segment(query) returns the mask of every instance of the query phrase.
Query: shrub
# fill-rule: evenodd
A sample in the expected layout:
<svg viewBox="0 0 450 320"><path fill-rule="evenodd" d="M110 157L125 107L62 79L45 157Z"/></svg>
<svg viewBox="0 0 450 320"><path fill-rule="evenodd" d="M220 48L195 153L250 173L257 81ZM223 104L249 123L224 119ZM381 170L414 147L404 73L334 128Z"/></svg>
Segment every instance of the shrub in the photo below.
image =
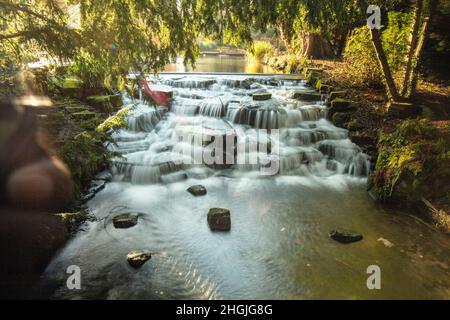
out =
<svg viewBox="0 0 450 320"><path fill-rule="evenodd" d="M255 41L253 48L253 51L252 56L253 56L255 60L264 62L273 54L274 50L274 48L271 43L270 43L266 41Z"/></svg>

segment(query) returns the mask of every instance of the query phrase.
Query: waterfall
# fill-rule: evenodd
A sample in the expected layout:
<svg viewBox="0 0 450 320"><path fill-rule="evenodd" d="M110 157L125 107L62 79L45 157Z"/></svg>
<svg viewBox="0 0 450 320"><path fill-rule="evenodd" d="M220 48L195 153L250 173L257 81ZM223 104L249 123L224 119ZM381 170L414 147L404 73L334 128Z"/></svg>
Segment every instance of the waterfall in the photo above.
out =
<svg viewBox="0 0 450 320"><path fill-rule="evenodd" d="M159 84L171 86L173 90L173 99L169 112L142 103L137 105L128 117L128 128L115 132L113 136L115 143L109 145L110 150L121 153L122 157L113 162L114 179L138 184L173 183L189 177L208 178L214 171L227 168L234 169L238 172L255 172L269 166L273 160L279 163L276 174L319 175L345 174L353 176L367 176L370 172L370 159L349 139L347 130L336 127L327 120L327 108L323 101L313 103L305 101L291 100L286 93L294 90L308 92L304 82L274 79L266 77L186 76L179 77L168 76L155 80ZM273 95L270 99L262 101L253 100L252 95L256 92L268 92ZM280 130L277 136L270 134L276 129ZM224 148L215 150L220 146Z"/></svg>

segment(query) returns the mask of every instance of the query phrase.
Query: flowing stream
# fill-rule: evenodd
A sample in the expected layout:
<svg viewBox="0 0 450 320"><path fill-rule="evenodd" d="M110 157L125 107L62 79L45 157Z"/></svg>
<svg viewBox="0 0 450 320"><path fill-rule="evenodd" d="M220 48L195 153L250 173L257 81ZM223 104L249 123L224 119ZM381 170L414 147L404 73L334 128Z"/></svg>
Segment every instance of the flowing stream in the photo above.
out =
<svg viewBox="0 0 450 320"><path fill-rule="evenodd" d="M128 117L128 127L113 134L115 142L109 148L123 155L114 159L111 171L114 177L87 205L99 220L87 223L50 264L44 278L46 285L53 288L52 298L152 299L358 299L450 298L450 239L408 213L382 207L373 202L366 192L366 179L370 170L370 160L349 138L345 129L335 127L326 118L328 109L319 95L317 102L293 99L294 93L314 93L301 80L275 77L239 75L169 74L157 79L158 84L170 87L173 91L173 102L169 111L161 107L152 107L138 100L127 100L135 105ZM209 143L197 138L206 136L230 142L234 148L231 158L245 160L231 165L213 165L192 161L196 153L202 155L207 151ZM231 231L216 232L209 229L206 219L208 210L213 207L229 208L231 212ZM363 241L345 245L330 239L327 233L336 228L350 229L363 234ZM152 258L137 270L128 265L126 257L129 251L147 249L153 253ZM128 229L115 229L111 218L120 213L138 213L138 224ZM80 290L70 290L66 288L67 268L70 264L81 267L82 284ZM381 290L368 290L366 268L375 264L381 268ZM280 167L276 175L260 174L275 153ZM199 183L207 188L206 196L195 197L185 190ZM251 94L271 93L270 100L254 101Z"/></svg>

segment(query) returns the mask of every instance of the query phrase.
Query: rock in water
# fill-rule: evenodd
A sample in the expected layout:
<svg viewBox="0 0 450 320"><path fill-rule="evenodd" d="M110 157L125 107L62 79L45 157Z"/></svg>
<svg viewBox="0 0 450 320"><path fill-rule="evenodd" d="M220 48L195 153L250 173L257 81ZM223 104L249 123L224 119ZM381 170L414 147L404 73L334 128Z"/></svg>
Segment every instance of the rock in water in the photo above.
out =
<svg viewBox="0 0 450 320"><path fill-rule="evenodd" d="M363 237L361 234L355 233L349 231L341 230L334 230L330 232L329 236L333 239L337 241L345 244L354 242L359 241L363 239Z"/></svg>
<svg viewBox="0 0 450 320"><path fill-rule="evenodd" d="M262 101L271 99L272 95L271 93L255 93L252 95L253 99L253 100L258 101Z"/></svg>
<svg viewBox="0 0 450 320"><path fill-rule="evenodd" d="M394 247L394 244L388 240L384 238L381 238L377 239L377 241L382 243L384 245L389 248Z"/></svg>
<svg viewBox="0 0 450 320"><path fill-rule="evenodd" d="M206 194L207 192L206 188L204 186L200 185L195 185L190 187L186 190L190 193L195 196L201 196Z"/></svg>
<svg viewBox="0 0 450 320"><path fill-rule="evenodd" d="M115 228L128 228L132 227L136 225L138 221L138 215L129 213L124 213L126 214L120 214L114 217L113 220L113 224Z"/></svg>
<svg viewBox="0 0 450 320"><path fill-rule="evenodd" d="M229 231L231 227L230 212L228 209L222 208L211 208L208 213L207 219L210 229L212 230Z"/></svg>
<svg viewBox="0 0 450 320"><path fill-rule="evenodd" d="M129 253L128 252L127 259L128 263L134 268L137 269L139 268L148 261L151 257L151 253L146 250L142 250L144 251L133 251Z"/></svg>

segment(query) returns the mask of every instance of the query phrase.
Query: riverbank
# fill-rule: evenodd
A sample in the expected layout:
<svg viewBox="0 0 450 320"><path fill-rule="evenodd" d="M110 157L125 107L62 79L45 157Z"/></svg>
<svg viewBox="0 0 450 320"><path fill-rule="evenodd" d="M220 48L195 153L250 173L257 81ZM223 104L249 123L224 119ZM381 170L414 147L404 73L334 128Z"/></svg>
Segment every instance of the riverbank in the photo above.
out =
<svg viewBox="0 0 450 320"><path fill-rule="evenodd" d="M387 109L387 99L382 87L376 88L355 85L348 76L345 63L336 61L314 60L305 65L298 66L306 76L310 85L320 92L329 94L329 119L336 125L347 129L353 142L357 143L371 158L373 165L372 172L368 182L368 191L374 199L387 205L396 205L411 210L446 233L450 233L450 194L447 186L450 176L448 167L450 138L450 118L448 106L450 102L450 88L423 81L419 82L417 95L411 105L411 112L402 110L398 113Z"/></svg>

